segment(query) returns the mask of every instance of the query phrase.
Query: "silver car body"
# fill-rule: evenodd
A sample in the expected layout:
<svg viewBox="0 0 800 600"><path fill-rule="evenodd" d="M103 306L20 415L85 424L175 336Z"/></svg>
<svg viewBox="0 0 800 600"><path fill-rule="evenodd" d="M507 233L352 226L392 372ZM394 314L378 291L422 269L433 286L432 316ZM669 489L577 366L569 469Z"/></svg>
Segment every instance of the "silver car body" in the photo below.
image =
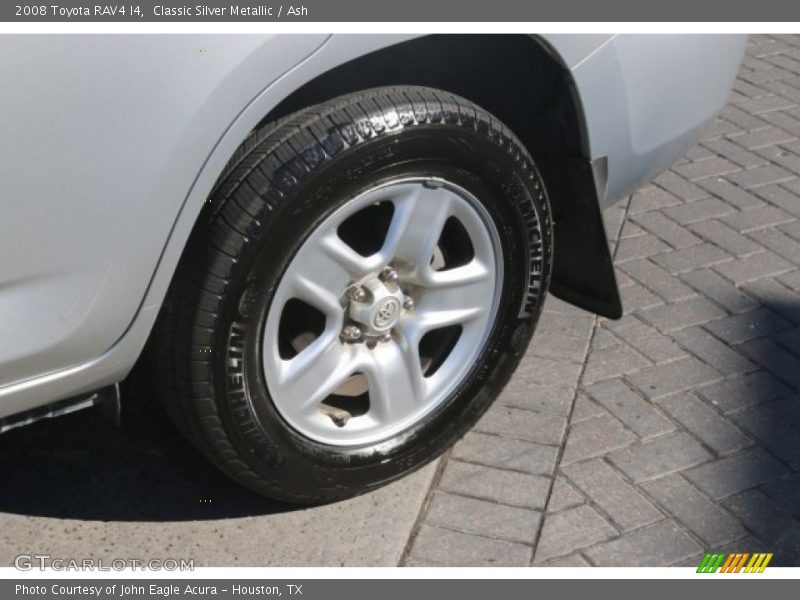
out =
<svg viewBox="0 0 800 600"><path fill-rule="evenodd" d="M271 109L306 82L354 58L414 37L393 35L77 36L0 36L0 182L0 418L119 382L128 374L145 345L194 222L229 157ZM538 38L569 70L581 105L592 164L601 165L595 177L600 204L605 207L622 198L680 157L725 103L746 43L744 36L664 35L545 35Z"/></svg>

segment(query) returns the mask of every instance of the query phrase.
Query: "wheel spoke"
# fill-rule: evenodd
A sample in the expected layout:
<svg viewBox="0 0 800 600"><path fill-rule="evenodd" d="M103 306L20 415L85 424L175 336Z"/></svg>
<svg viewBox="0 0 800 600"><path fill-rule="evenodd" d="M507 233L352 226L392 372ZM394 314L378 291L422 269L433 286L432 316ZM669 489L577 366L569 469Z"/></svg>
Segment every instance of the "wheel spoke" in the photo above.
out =
<svg viewBox="0 0 800 600"><path fill-rule="evenodd" d="M287 289L288 292L286 300L292 298L296 298L305 302L321 311L330 319L336 319L341 311L341 306L339 296L332 291L318 283L304 274L293 274L291 285Z"/></svg>
<svg viewBox="0 0 800 600"><path fill-rule="evenodd" d="M285 297L279 299L284 302L293 297L300 299L317 308L331 318L341 311L340 298L349 281L368 272L371 267L365 259L344 243L334 233L330 233L301 249L284 276L287 283L283 288Z"/></svg>
<svg viewBox="0 0 800 600"><path fill-rule="evenodd" d="M420 290L420 296L413 314L408 318L412 326L418 328L422 333L435 329L457 324L462 324L490 311L494 290L494 281L489 270L476 260L466 265L447 271L433 272L426 288Z"/></svg>
<svg viewBox="0 0 800 600"><path fill-rule="evenodd" d="M297 418L306 415L348 378L357 368L349 347L345 347L339 340L330 333L326 333L289 361L284 361L279 370L278 379L287 400L283 405Z"/></svg>
<svg viewBox="0 0 800 600"><path fill-rule="evenodd" d="M372 359L364 367L369 384L370 402L370 410L375 412L374 417L381 421L396 421L420 409L424 396L424 383L417 344L409 343L405 340L400 341L395 340L377 347L372 353Z"/></svg>
<svg viewBox="0 0 800 600"><path fill-rule="evenodd" d="M429 265L445 223L452 211L452 192L439 188L433 189L422 186L416 186L413 192L395 200L395 210L384 245L380 253L385 262L393 261L403 268L406 277L412 279L423 277L426 271L430 269Z"/></svg>

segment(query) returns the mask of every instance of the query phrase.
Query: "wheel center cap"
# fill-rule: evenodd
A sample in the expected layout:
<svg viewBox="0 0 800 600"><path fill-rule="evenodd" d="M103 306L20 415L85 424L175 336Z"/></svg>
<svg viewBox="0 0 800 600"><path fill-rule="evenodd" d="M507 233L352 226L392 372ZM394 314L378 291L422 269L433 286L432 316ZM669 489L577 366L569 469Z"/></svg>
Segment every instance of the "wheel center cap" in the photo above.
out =
<svg viewBox="0 0 800 600"><path fill-rule="evenodd" d="M381 337L392 329L402 317L403 306L406 299L396 280L388 280L377 275L371 275L354 284L353 289L359 290L355 297L350 296L346 310L348 317L360 327L365 337Z"/></svg>
<svg viewBox="0 0 800 600"><path fill-rule="evenodd" d="M372 321L372 324L376 329L381 330L393 327L396 323L400 316L400 312L402 307L401 303L395 297L389 297L377 302Z"/></svg>

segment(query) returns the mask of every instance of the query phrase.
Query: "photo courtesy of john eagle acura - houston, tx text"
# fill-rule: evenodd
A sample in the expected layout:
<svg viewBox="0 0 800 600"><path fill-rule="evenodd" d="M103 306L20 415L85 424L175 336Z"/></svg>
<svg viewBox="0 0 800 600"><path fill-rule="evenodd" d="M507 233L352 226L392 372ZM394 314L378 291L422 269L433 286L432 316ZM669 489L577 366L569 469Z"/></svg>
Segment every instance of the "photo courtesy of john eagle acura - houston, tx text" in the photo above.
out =
<svg viewBox="0 0 800 600"><path fill-rule="evenodd" d="M477 422L509 380L532 339L547 293L593 314L617 320L623 310L601 212L665 170L696 141L728 99L748 38L739 35L290 35L64 35L0 36L0 180L3 184L0 224L0 432L95 405L117 418L126 405L119 385L140 363L176 426L208 459L238 483L266 497L299 504L323 503L364 493L404 476L443 454Z"/></svg>

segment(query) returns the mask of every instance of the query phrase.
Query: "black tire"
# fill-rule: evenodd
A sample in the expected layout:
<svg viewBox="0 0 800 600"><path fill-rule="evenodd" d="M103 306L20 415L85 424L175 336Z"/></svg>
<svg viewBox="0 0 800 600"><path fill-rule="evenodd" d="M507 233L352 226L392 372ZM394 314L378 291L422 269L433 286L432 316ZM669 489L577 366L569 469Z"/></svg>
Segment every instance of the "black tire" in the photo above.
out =
<svg viewBox="0 0 800 600"><path fill-rule="evenodd" d="M231 478L265 496L295 503L321 503L363 493L399 478L436 458L475 424L510 378L534 331L549 282L552 240L550 211L544 185L527 150L501 122L467 100L442 91L418 87L392 87L354 93L298 112L253 133L231 159L196 227L179 266L152 341L158 387L162 387L167 411L192 442ZM259 360L259 339L270 298L285 266L314 224L365 187L396 176L421 175L445 176L472 191L490 213L502 240L504 260L503 289L495 323L479 359L462 384L434 413L387 441L355 447L329 446L304 437L286 424L271 402Z"/></svg>

